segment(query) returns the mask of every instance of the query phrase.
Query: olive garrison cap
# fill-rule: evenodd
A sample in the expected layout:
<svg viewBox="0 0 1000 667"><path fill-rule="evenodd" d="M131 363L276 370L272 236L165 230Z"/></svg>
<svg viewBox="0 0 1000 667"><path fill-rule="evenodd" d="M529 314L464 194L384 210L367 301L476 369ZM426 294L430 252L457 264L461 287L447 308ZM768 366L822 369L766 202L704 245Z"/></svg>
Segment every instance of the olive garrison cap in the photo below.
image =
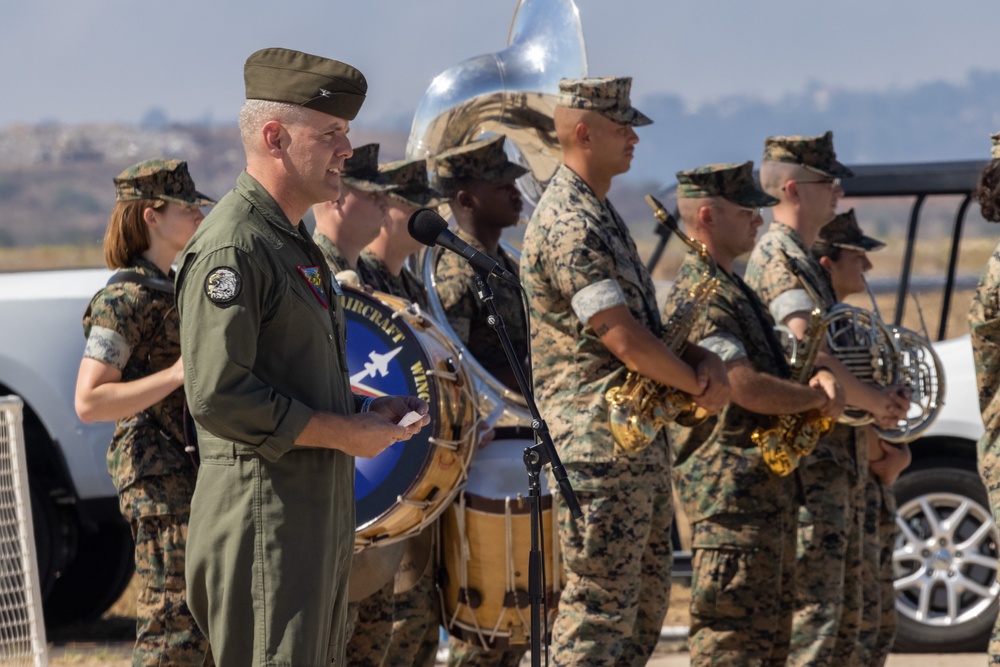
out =
<svg viewBox="0 0 1000 667"><path fill-rule="evenodd" d="M117 201L160 200L170 203L198 206L211 206L218 202L197 191L188 170L187 162L170 159L152 159L137 164L122 171L114 180Z"/></svg>
<svg viewBox="0 0 1000 667"><path fill-rule="evenodd" d="M678 185L676 193L678 198L721 197L739 206L752 207L776 206L779 200L767 194L758 187L753 178L753 161L748 161L742 164L712 164L685 171L677 172Z"/></svg>
<svg viewBox="0 0 1000 667"><path fill-rule="evenodd" d="M642 126L651 124L653 121L631 105L630 96L632 77L599 77L601 78L561 79L559 86L560 95L557 102L558 106L595 111L619 124L629 126Z"/></svg>
<svg viewBox="0 0 1000 667"><path fill-rule="evenodd" d="M397 189L396 184L390 179L379 171L378 158L379 144L371 143L353 149L353 155L345 161L341 174L342 182L355 189L370 192L385 192Z"/></svg>
<svg viewBox="0 0 1000 667"><path fill-rule="evenodd" d="M844 213L839 214L821 229L818 236L818 242L840 247L868 251L877 250L885 246L883 242L863 234L857 221L854 208Z"/></svg>
<svg viewBox="0 0 1000 667"><path fill-rule="evenodd" d="M992 145L991 152L991 157L994 159L1000 159L1000 132L997 133L991 136Z"/></svg>
<svg viewBox="0 0 1000 667"><path fill-rule="evenodd" d="M851 170L836 160L836 156L833 146L833 131L827 131L824 135L808 137L804 136L773 136L766 139L762 160L795 164L801 165L808 170L832 177L839 178L854 176Z"/></svg>
<svg viewBox="0 0 1000 667"><path fill-rule="evenodd" d="M388 195L414 207L436 207L448 201L441 193L429 186L427 159L400 160L384 164L379 167L380 172L393 181L399 187Z"/></svg>
<svg viewBox="0 0 1000 667"><path fill-rule="evenodd" d="M504 149L505 135L498 135L446 150L433 158L434 169L437 176L444 184L450 180L479 180L489 182L497 182L512 181L526 173L527 169L509 160Z"/></svg>
<svg viewBox="0 0 1000 667"><path fill-rule="evenodd" d="M256 99L287 103L312 109L347 120L354 120L364 101L367 90L367 83L362 73L353 67L338 61L283 48L266 48L253 53L246 61L244 71L247 99Z"/></svg>

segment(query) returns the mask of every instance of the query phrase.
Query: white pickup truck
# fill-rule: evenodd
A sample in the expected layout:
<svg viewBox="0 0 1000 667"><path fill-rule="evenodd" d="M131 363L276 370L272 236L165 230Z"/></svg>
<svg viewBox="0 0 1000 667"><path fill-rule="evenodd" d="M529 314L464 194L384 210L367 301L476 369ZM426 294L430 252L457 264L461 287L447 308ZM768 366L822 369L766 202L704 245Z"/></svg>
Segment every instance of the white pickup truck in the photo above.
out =
<svg viewBox="0 0 1000 667"><path fill-rule="evenodd" d="M127 525L120 516L116 494L104 461L113 430L113 423L83 424L75 414L73 397L77 372L84 344L82 316L91 296L106 283L110 270L74 270L0 274L0 395L16 394L24 400L24 432L37 556L46 620L53 624L96 618L118 598L133 574L132 539Z"/></svg>

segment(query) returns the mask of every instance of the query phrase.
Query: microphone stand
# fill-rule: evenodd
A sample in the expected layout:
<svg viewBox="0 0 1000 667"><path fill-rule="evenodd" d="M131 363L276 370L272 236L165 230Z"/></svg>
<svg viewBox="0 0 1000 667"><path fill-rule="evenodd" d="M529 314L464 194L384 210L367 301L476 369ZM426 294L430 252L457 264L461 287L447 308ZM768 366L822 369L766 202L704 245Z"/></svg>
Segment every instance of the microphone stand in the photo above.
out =
<svg viewBox="0 0 1000 667"><path fill-rule="evenodd" d="M539 537L542 527L542 516L540 472L544 464L550 464L562 495L573 517L579 519L582 515L579 503L554 446L546 424L541 417L522 368L493 299L493 293L488 283L490 271L472 264L479 297L489 312L488 323L497 334L532 418L531 428L534 434L535 445L524 449L524 460L528 476L531 537L529 560L529 591L531 623L531 633L530 646L532 667L540 667L542 646L542 610L545 606L543 578L544 572Z"/></svg>

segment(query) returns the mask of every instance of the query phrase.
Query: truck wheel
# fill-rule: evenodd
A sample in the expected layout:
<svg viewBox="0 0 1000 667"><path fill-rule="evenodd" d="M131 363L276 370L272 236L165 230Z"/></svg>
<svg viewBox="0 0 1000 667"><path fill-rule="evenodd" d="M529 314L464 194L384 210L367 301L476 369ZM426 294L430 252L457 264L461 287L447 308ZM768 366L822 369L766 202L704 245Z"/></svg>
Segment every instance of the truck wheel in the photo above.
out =
<svg viewBox="0 0 1000 667"><path fill-rule="evenodd" d="M898 629L894 650L927 653L934 652L985 651L998 610L1000 587L998 576L998 545L1000 534L990 512L986 490L975 471L954 467L937 467L904 474L894 486L898 506L897 523L899 530L893 555Z"/></svg>
<svg viewBox="0 0 1000 667"><path fill-rule="evenodd" d="M42 599L46 599L56 581L57 565L58 559L56 553L59 533L56 510L45 490L29 484L31 509L34 538L34 550Z"/></svg>
<svg viewBox="0 0 1000 667"><path fill-rule="evenodd" d="M45 614L47 623L59 625L99 618L119 598L131 580L134 570L134 546L128 525L123 521L103 523L95 532L79 529L77 555L56 581L46 601Z"/></svg>

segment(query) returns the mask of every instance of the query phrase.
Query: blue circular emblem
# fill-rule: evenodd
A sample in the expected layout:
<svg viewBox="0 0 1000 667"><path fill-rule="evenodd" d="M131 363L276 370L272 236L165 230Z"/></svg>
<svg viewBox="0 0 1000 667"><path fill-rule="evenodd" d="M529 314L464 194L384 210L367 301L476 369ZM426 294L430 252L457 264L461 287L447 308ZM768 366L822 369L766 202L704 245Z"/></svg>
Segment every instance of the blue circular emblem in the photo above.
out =
<svg viewBox="0 0 1000 667"><path fill-rule="evenodd" d="M355 495L357 527L361 529L380 518L396 505L398 497L407 495L407 491L419 481L433 456L434 446L429 441L436 428L439 395L435 384L427 373L432 367L416 332L402 317L392 318L393 309L374 298L355 290L345 289L341 299L347 322L347 358L352 387L356 393L368 396L399 395L419 396L430 405L431 424L409 440L394 444L372 459L356 458Z"/></svg>

